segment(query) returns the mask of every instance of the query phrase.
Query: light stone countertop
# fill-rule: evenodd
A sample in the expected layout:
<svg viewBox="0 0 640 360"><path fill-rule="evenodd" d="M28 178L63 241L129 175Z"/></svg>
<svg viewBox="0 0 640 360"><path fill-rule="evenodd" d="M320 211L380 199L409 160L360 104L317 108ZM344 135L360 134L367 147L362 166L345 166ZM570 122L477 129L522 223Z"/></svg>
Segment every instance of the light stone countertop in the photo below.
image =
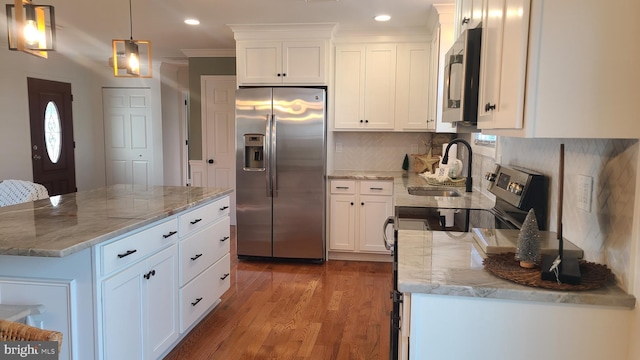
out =
<svg viewBox="0 0 640 360"><path fill-rule="evenodd" d="M614 284L608 285L596 290L582 291L557 291L520 285L497 277L484 270L482 262L485 255L475 242L471 233L412 230L399 230L398 245L398 275L399 291L409 293L420 293L493 299L608 306L633 309L635 305L635 297L626 293Z"/></svg>
<svg viewBox="0 0 640 360"><path fill-rule="evenodd" d="M466 193L464 186L448 187L450 186L434 186L429 184L424 178L413 172L391 171L393 172L373 171L341 170L333 172L328 176L329 180L336 179L369 180L394 180L394 203L395 207L427 207L444 208L467 209L489 209L494 206L495 200L490 198L475 188L471 193ZM462 195L458 197L420 196L408 194L408 187L414 187L440 189L454 189Z"/></svg>
<svg viewBox="0 0 640 360"><path fill-rule="evenodd" d="M398 273L399 291L409 293L421 293L494 299L609 306L633 309L635 305L635 297L628 294L614 284L595 290L585 291L556 291L520 285L497 277L484 270L482 262L485 255L483 251L475 242L472 233L465 233L419 230L401 230L399 231L398 248ZM476 189L470 193L466 193L464 187L453 187L463 196L455 197L415 196L408 193L408 187L443 188L430 186L425 179L414 173L409 172L335 171L327 177L331 179L378 180L394 180L394 207L426 207L472 209L491 209L494 205L495 201Z"/></svg>
<svg viewBox="0 0 640 360"><path fill-rule="evenodd" d="M183 211L231 193L232 189L171 186L153 186L146 188L130 185L116 185L102 188L57 196L32 202L14 205L0 208L0 254L7 255L50 257L63 257Z"/></svg>

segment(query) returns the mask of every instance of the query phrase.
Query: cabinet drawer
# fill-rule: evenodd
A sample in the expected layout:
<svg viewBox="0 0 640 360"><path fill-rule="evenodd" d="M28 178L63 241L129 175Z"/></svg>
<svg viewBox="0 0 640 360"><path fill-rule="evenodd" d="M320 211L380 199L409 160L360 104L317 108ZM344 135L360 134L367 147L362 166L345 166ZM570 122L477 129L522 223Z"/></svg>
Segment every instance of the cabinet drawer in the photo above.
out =
<svg viewBox="0 0 640 360"><path fill-rule="evenodd" d="M331 183L331 193L334 194L355 194L355 190L356 184L354 180L332 180Z"/></svg>
<svg viewBox="0 0 640 360"><path fill-rule="evenodd" d="M177 233L178 227L177 219L174 218L111 243L101 246L101 254L102 274L105 275L139 260L169 244L174 243L178 237Z"/></svg>
<svg viewBox="0 0 640 360"><path fill-rule="evenodd" d="M360 181L360 195L393 195L393 181Z"/></svg>
<svg viewBox="0 0 640 360"><path fill-rule="evenodd" d="M230 218L226 217L213 224L190 235L180 241L180 286L184 285L205 269L214 263L230 251Z"/></svg>
<svg viewBox="0 0 640 360"><path fill-rule="evenodd" d="M180 332L182 333L186 330L208 310L215 302L230 286L230 255L226 254L225 256L198 276L192 281L180 290Z"/></svg>
<svg viewBox="0 0 640 360"><path fill-rule="evenodd" d="M180 237L184 236L197 230L205 227L221 217L229 215L229 197L226 196L213 202L190 211L178 217L179 225L179 233Z"/></svg>

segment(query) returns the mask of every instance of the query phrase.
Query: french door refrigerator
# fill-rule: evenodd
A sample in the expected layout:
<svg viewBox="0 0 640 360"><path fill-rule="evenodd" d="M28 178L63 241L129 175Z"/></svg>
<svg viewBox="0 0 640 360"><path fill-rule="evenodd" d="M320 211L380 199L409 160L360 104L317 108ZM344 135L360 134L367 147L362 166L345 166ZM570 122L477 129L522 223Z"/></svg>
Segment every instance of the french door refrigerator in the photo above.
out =
<svg viewBox="0 0 640 360"><path fill-rule="evenodd" d="M325 90L317 88L304 88L282 87L278 88L245 88L236 90L236 157L237 253L239 258L269 258L300 259L321 262L325 259L325 153L326 141Z"/></svg>

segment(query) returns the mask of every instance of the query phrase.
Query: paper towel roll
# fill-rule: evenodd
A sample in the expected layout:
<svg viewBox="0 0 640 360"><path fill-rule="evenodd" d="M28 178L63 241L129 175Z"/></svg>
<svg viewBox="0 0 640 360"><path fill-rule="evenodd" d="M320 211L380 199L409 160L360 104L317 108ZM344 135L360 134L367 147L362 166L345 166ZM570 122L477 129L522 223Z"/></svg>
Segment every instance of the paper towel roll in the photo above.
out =
<svg viewBox="0 0 640 360"><path fill-rule="evenodd" d="M450 163L452 159L453 160L457 159L457 144L452 144L450 149L449 152L449 157ZM442 157L443 159L445 152L446 154L446 149L448 145L448 143L446 143L442 145L442 155L440 159L439 166L443 165L442 164Z"/></svg>

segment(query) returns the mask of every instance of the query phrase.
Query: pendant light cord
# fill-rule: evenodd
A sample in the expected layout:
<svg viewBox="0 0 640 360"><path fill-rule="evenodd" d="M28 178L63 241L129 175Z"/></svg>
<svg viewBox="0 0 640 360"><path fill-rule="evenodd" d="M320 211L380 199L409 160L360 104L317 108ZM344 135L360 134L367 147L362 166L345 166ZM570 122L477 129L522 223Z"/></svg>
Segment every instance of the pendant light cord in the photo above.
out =
<svg viewBox="0 0 640 360"><path fill-rule="evenodd" d="M130 9L130 40L133 40L132 33L132 26L133 28L132 21L132 2L133 1L129 0Z"/></svg>

